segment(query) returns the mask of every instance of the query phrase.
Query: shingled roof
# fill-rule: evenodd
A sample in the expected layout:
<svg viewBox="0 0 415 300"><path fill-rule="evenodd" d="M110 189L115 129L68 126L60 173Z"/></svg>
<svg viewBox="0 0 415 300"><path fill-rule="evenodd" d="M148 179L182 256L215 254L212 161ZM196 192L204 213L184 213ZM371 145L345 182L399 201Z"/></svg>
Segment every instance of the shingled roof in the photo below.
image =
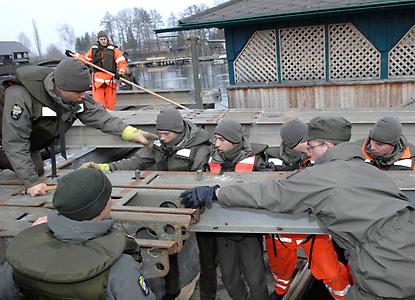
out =
<svg viewBox="0 0 415 300"><path fill-rule="evenodd" d="M13 41L0 41L0 55L9 55L13 53L17 53L30 52L28 49L19 42Z"/></svg>
<svg viewBox="0 0 415 300"><path fill-rule="evenodd" d="M397 7L414 6L415 0L232 0L184 19L180 20L178 26L174 28L159 29L155 32L165 32L177 30L187 30L200 28L219 27L224 27L228 25L247 23L255 21L271 21L282 20L295 17L307 16L346 12L359 11Z"/></svg>

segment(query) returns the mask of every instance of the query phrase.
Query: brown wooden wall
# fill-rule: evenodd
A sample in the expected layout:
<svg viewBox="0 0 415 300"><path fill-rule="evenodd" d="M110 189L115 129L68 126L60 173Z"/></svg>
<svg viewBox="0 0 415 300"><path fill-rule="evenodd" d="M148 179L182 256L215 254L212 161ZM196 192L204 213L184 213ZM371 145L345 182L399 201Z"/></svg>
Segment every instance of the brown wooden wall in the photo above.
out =
<svg viewBox="0 0 415 300"><path fill-rule="evenodd" d="M267 84L252 86L232 86L228 87L228 94L229 106L232 108L271 108L280 111L284 111L288 109L314 109L337 108L345 108L396 107L415 99L415 80L409 81L384 81L333 83L301 84Z"/></svg>

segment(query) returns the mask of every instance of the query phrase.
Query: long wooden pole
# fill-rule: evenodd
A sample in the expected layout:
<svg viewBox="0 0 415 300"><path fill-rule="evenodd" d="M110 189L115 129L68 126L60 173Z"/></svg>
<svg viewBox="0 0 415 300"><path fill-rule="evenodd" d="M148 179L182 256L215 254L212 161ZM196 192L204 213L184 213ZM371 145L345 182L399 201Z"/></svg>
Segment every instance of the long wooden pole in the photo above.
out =
<svg viewBox="0 0 415 300"><path fill-rule="evenodd" d="M152 91L132 82L121 77L120 78L119 80L125 83L144 91L148 93L172 104L176 106L184 109L189 110L190 109L172 100L158 94ZM115 76L115 74L88 61L79 56L70 54L72 57L78 59L84 63L89 65L97 69L102 72L104 72L112 76Z"/></svg>

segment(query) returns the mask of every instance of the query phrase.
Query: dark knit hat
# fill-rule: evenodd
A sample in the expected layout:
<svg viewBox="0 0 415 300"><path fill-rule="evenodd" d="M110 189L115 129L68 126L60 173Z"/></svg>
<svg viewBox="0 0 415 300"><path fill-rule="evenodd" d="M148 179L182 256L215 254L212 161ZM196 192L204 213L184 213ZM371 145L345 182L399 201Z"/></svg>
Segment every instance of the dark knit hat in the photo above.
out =
<svg viewBox="0 0 415 300"><path fill-rule="evenodd" d="M307 141L311 140L320 139L338 141L345 142L350 140L351 136L351 130L352 126L349 121L342 117L316 117L311 119L308 126Z"/></svg>
<svg viewBox="0 0 415 300"><path fill-rule="evenodd" d="M86 91L90 88L91 82L91 78L90 73L87 67L77 59L69 58L65 58L58 64L54 73L54 81L57 86L65 91L74 92L82 92Z"/></svg>
<svg viewBox="0 0 415 300"><path fill-rule="evenodd" d="M108 36L106 32L104 31L99 31L97 35L97 39L98 39L102 37L108 38Z"/></svg>
<svg viewBox="0 0 415 300"><path fill-rule="evenodd" d="M283 123L280 131L280 135L282 140L282 143L289 148L293 149L294 148L301 142L305 141L305 139L307 135L307 125L301 121L297 119L296 119Z"/></svg>
<svg viewBox="0 0 415 300"><path fill-rule="evenodd" d="M159 131L169 131L177 133L179 133L183 132L184 128L184 124L183 119L181 113L177 110L173 108L163 109L157 116L156 121L156 130Z"/></svg>
<svg viewBox="0 0 415 300"><path fill-rule="evenodd" d="M111 196L112 186L110 181L101 171L93 169L78 169L62 177L53 196L53 204L57 211L68 218L77 221L90 220L99 215L105 207Z"/></svg>
<svg viewBox="0 0 415 300"><path fill-rule="evenodd" d="M215 129L214 133L219 135L226 139L228 141L234 144L238 144L242 142L244 132L240 123L234 120L228 119L221 119L218 123Z"/></svg>
<svg viewBox="0 0 415 300"><path fill-rule="evenodd" d="M397 145L399 141L402 134L402 126L398 118L394 117L383 117L377 121L374 128L370 132L369 137L374 140L378 142L394 145Z"/></svg>

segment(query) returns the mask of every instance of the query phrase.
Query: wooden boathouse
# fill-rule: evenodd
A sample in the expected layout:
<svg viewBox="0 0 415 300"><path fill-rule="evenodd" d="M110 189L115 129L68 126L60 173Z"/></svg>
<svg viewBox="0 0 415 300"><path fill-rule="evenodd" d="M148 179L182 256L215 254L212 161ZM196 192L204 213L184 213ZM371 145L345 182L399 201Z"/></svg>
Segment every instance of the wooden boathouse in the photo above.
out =
<svg viewBox="0 0 415 300"><path fill-rule="evenodd" d="M162 32L215 27L224 28L230 84L228 88L229 105L233 108L270 108L282 111L289 109L359 108L404 106L415 101L415 1L410 0L237 0L233 0L179 21L177 27L156 30Z"/></svg>

